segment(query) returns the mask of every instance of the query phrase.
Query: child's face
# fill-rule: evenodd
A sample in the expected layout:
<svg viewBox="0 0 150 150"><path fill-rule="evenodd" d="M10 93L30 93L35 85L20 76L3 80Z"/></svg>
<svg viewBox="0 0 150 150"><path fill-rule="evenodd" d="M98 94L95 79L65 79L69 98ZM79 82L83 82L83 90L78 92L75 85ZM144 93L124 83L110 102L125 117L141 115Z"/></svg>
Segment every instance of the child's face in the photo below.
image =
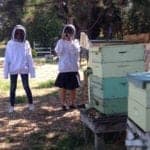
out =
<svg viewBox="0 0 150 150"><path fill-rule="evenodd" d="M66 38L70 38L74 35L72 33L65 33Z"/></svg>
<svg viewBox="0 0 150 150"><path fill-rule="evenodd" d="M70 40L71 40L71 39L74 35L74 30L70 27L66 27L65 32L64 30L65 35L65 39Z"/></svg>
<svg viewBox="0 0 150 150"><path fill-rule="evenodd" d="M15 32L14 38L19 41L23 41L24 39L24 31L20 29L17 29Z"/></svg>

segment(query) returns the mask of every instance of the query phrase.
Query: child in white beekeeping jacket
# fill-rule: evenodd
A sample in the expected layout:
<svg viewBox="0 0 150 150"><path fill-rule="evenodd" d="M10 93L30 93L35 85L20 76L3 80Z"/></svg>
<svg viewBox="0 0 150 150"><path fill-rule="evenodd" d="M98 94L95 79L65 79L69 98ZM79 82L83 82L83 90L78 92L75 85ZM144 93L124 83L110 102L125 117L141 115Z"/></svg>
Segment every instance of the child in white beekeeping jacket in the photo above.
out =
<svg viewBox="0 0 150 150"><path fill-rule="evenodd" d="M14 111L15 100L16 94L17 80L18 74L20 74L23 86L27 95L29 105L29 110L33 110L34 108L33 102L32 93L29 86L29 82L28 77L29 79L29 72L31 77L35 77L35 72L31 49L29 41L26 40L26 31L24 26L20 25L16 25L13 30L11 40L9 40L6 46L5 56L4 65L4 78L7 79L9 75L10 77L10 106L8 112L10 113Z"/></svg>
<svg viewBox="0 0 150 150"><path fill-rule="evenodd" d="M67 110L69 108L76 108L76 87L77 89L80 85L79 72L79 59L80 47L79 42L75 39L74 39L76 31L75 32L75 28L72 24L68 24L63 28L62 38L58 40L55 50L59 58L58 66L59 70L59 73L55 82L55 86L59 87L60 89L59 94L61 102L62 108L63 110ZM67 89L70 93L70 96L68 100L66 97L66 93Z"/></svg>

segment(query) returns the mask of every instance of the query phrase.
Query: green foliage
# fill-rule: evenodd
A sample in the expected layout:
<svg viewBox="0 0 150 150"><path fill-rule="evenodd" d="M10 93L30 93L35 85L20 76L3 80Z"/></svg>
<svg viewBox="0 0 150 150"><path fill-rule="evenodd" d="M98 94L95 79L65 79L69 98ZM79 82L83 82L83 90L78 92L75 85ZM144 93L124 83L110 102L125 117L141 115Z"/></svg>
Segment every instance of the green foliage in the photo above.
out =
<svg viewBox="0 0 150 150"><path fill-rule="evenodd" d="M38 4L46 0L30 0L30 4Z"/></svg>
<svg viewBox="0 0 150 150"><path fill-rule="evenodd" d="M59 34L62 27L62 23L60 19L59 20L51 5L47 5L48 0L14 0L9 1L11 0L7 1L4 1L4 3L3 7L0 7L1 15L0 13L1 18L2 28L0 28L0 40L6 39L6 41L11 37L11 33L13 28L16 24L23 24L27 28L28 36L27 38L30 40L31 44L35 41L41 43L41 46L53 46L54 43Z"/></svg>
<svg viewBox="0 0 150 150"><path fill-rule="evenodd" d="M124 30L128 32L126 33L132 33L130 34L137 33L135 34L140 33L145 33L150 32L150 8L149 10L150 6L150 1L148 0L132 0L132 3L129 3L133 5L132 6L124 16L124 22L123 27L124 25Z"/></svg>
<svg viewBox="0 0 150 150"><path fill-rule="evenodd" d="M33 57L37 57L37 53L35 49L32 49L32 55Z"/></svg>
<svg viewBox="0 0 150 150"><path fill-rule="evenodd" d="M42 89L40 88L50 88L54 86L54 81L52 80L48 80L48 81L40 83L38 87L38 88Z"/></svg>
<svg viewBox="0 0 150 150"><path fill-rule="evenodd" d="M55 42L58 37L59 34L62 27L62 22L57 17L53 11L51 11L51 9L46 10L44 9L40 9L36 11L34 15L34 19L30 22L29 22L27 26L28 28L28 33L30 40L31 41L35 41L39 43L40 43L41 46L52 46Z"/></svg>
<svg viewBox="0 0 150 150"><path fill-rule="evenodd" d="M1 38L1 40L10 38L12 29L16 24L22 24L23 11L23 7L25 2L25 0L7 0L9 1L4 1L3 4L4 4L3 7L0 8L2 19L1 18L2 30L3 34L0 38Z"/></svg>
<svg viewBox="0 0 150 150"><path fill-rule="evenodd" d="M99 38L100 32L101 30L105 38L107 38L109 33L108 33L110 25L111 25L113 34L120 35L117 33L121 31L121 13L120 9L122 9L118 6L120 1L118 0L93 0L84 1L82 0L73 0L71 1L63 0L64 3L60 3L56 4L57 8L56 6L57 12L60 17L67 20L67 22L72 23L70 22L74 23L77 29L77 38L81 37L80 36L80 32L83 31L87 33L90 39L94 39Z"/></svg>
<svg viewBox="0 0 150 150"><path fill-rule="evenodd" d="M68 135L67 135L61 140L58 141L57 146L57 150L61 150L59 149L64 150L72 150L70 149L75 150L76 149L77 150L79 146L83 145L84 141L83 137L80 135L78 134L80 133L72 133Z"/></svg>
<svg viewBox="0 0 150 150"><path fill-rule="evenodd" d="M35 41L41 44L41 46L47 46L54 47L56 41L61 32L62 27L64 23L68 22L70 23L74 23L77 29L77 37L79 37L81 31L86 31L89 37L93 39L99 37L100 31L103 31L103 35L107 35L110 24L113 24L113 30L114 34L118 34L118 31L122 33L122 25L125 32L132 33L150 32L150 0L132 0L128 1L129 2L133 3L133 7L124 12L124 6L127 4L127 0L90 0L86 1L80 0L70 0L72 1L64 0L61 1L57 0L9 0L3 2L4 6L0 7L0 12L1 12L0 16L1 20L2 28L0 28L0 40L6 39L10 38L12 29L16 24L22 24L26 26L28 34L28 38L32 45L33 41ZM121 22L123 17L123 23Z"/></svg>

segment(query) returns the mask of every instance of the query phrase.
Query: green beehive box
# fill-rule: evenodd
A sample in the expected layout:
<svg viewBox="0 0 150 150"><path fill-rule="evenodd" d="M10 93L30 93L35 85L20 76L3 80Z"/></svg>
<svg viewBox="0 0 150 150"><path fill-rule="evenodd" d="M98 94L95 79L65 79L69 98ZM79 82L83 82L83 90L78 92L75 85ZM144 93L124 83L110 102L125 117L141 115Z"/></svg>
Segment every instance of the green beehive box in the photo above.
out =
<svg viewBox="0 0 150 150"><path fill-rule="evenodd" d="M140 128L147 132L150 132L150 97L150 73L146 72L141 72L143 73L137 73L128 75L129 85L129 89L128 106L128 117L132 119Z"/></svg>
<svg viewBox="0 0 150 150"><path fill-rule="evenodd" d="M106 100L120 98L124 98L128 96L128 85L127 78L125 77L120 77L104 78L100 78L96 76L92 75L90 75L89 79L90 85L89 83L90 91L92 91L94 95L100 98L105 100L106 98Z"/></svg>
<svg viewBox="0 0 150 150"><path fill-rule="evenodd" d="M143 71L144 65L144 61L130 61L132 62L126 61L128 62L123 62L107 63L103 63L103 64L99 62L95 62L91 63L91 66L93 74L99 77L105 77L103 78L114 77L123 77L127 75L127 73L130 73L139 72Z"/></svg>
<svg viewBox="0 0 150 150"><path fill-rule="evenodd" d="M142 44L127 44L123 45L115 45L101 46L91 47L90 53L91 57L90 58L92 63L94 62L105 63L122 62L131 61L135 61L144 60L144 45Z"/></svg>
<svg viewBox="0 0 150 150"><path fill-rule="evenodd" d="M150 132L150 109L149 107L145 107L137 102L137 101L133 99L132 101L131 97L129 100L128 98L128 117L134 121L138 126L146 132Z"/></svg>
<svg viewBox="0 0 150 150"><path fill-rule="evenodd" d="M137 102L145 107L150 107L150 84L146 84L146 88L141 88L135 85L134 83L130 82L129 83L129 92L130 90L128 98L131 99L129 98L136 100Z"/></svg>
<svg viewBox="0 0 150 150"><path fill-rule="evenodd" d="M101 46L91 47L91 49L89 55L89 67L91 67L94 75L101 77L117 77L126 76L127 73L131 73L144 71L144 45L142 44L126 44L124 45L113 45Z"/></svg>

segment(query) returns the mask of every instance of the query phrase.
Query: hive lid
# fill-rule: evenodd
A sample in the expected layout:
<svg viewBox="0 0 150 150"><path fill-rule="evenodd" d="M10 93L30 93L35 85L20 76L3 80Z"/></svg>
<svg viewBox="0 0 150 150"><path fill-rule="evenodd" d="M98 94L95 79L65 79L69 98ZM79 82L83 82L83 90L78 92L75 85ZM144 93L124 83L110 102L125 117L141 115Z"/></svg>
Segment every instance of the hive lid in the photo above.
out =
<svg viewBox="0 0 150 150"><path fill-rule="evenodd" d="M138 72L140 73L136 73L128 74L127 77L129 82L131 82L137 86L140 86L142 88L146 88L146 84L149 83L150 83L150 72Z"/></svg>
<svg viewBox="0 0 150 150"><path fill-rule="evenodd" d="M98 47L103 46L116 45L124 45L129 44L133 44L135 43L130 43L124 40L90 40L90 47Z"/></svg>

